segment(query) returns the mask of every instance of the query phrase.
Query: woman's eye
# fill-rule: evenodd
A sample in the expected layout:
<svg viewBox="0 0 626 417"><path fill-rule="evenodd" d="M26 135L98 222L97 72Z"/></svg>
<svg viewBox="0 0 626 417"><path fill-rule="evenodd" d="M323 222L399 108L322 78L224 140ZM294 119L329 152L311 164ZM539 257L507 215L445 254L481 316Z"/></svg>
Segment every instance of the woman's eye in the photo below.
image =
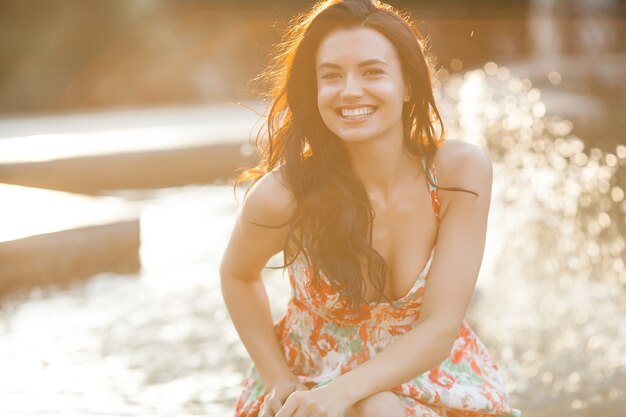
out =
<svg viewBox="0 0 626 417"><path fill-rule="evenodd" d="M331 76L336 75L338 74L335 73L328 73L320 77L323 79L330 78L335 78Z"/></svg>
<svg viewBox="0 0 626 417"><path fill-rule="evenodd" d="M371 69L367 71L366 70L366 74L371 72L371 73L375 74L379 74L383 72L382 70L376 69Z"/></svg>

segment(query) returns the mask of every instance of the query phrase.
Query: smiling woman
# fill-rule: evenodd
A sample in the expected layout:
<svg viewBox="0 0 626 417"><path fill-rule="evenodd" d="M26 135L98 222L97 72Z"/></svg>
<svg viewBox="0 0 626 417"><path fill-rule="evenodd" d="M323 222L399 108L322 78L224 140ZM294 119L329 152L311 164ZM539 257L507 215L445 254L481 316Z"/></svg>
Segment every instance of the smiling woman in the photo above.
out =
<svg viewBox="0 0 626 417"><path fill-rule="evenodd" d="M325 0L293 20L266 73L272 105L268 118L268 144L258 143L265 156L261 164L242 173L236 182L252 179L219 268L224 299L236 328L253 361L234 409L236 417L445 416L522 416L520 411L510 406L500 369L464 318L474 290L484 250L492 180L491 163L482 149L458 140L444 140L444 128L431 90L432 63L413 20L384 3L370 0ZM273 324L260 272L270 257L282 251L293 291L284 316ZM438 183L455 184L460 187L442 187Z"/></svg>

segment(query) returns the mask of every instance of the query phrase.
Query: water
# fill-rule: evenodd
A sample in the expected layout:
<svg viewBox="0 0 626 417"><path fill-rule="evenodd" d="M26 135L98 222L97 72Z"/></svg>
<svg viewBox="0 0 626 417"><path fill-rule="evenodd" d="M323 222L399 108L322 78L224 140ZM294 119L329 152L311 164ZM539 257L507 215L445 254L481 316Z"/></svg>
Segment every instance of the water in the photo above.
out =
<svg viewBox="0 0 626 417"><path fill-rule="evenodd" d="M467 318L503 370L513 405L527 416L623 416L626 409L626 349L624 237L626 205L623 190L616 179L626 164L626 147L619 145L613 153L585 148L583 141L571 134L571 122L546 115L540 92L527 80L516 79L502 67L490 65L481 70L442 78L439 98L450 135L485 147L494 163L494 185L486 248L477 288ZM127 191L119 194L141 207L142 271L136 275L99 275L68 289L34 290L24 299L5 299L0 315L0 416L57 416L121 415L144 416L230 416L250 361L228 317L219 288L218 265L234 220L236 205L230 186L217 184L150 191ZM287 275L275 270L263 272L275 319L283 313L289 294Z"/></svg>
<svg viewBox="0 0 626 417"><path fill-rule="evenodd" d="M216 268L232 224L235 203L227 185L161 190L151 195L145 192L125 193L143 207L141 219L142 238L141 255L143 267L139 275L99 275L68 290L34 291L26 302L6 302L1 316L0 358L0 415L34 415L41 416L64 415L225 415L242 379L244 353L236 335L231 328L222 302Z"/></svg>

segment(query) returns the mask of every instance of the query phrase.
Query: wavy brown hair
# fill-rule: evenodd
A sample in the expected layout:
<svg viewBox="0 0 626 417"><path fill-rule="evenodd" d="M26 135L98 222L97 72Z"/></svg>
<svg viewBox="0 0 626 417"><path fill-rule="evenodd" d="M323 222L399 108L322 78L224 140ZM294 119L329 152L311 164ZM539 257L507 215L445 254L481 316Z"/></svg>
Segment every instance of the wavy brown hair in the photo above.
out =
<svg viewBox="0 0 626 417"><path fill-rule="evenodd" d="M280 43L276 45L269 65L256 79L266 84L267 91L262 93L271 103L267 121L267 139L257 137L256 144L263 156L259 164L240 173L235 180L235 188L242 181L253 180L246 192L263 176L277 167L296 200L296 209L290 221L283 225L259 225L274 228L289 226L284 248L295 248L293 258L288 262L286 249L284 253L285 268L302 253L313 267L313 283L318 284L321 272L333 287L342 294L354 309L364 302L364 275L375 286L378 303L384 295L387 266L386 261L372 246L372 225L375 214L364 186L353 170L340 139L325 126L317 106L317 83L314 63L317 48L326 35L337 29L371 28L383 35L394 45L400 59L404 79L408 83L411 97L402 110L404 149L414 155L426 158L427 167L431 164L443 139L444 128L433 94L431 80L435 63L425 48L426 41L410 15L377 0L326 0L317 2L309 11L299 14L290 21ZM427 169L427 180L436 186ZM442 189L465 191L461 189L438 187Z"/></svg>

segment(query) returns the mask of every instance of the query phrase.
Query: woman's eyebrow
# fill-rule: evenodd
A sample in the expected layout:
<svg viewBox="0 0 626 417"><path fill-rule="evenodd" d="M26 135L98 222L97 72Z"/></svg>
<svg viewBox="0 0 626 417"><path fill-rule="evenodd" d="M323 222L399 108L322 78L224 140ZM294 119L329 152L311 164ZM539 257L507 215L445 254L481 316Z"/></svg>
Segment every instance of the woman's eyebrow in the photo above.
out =
<svg viewBox="0 0 626 417"><path fill-rule="evenodd" d="M375 64L379 64L388 65L388 64L380 60L376 59L371 59L369 60L363 61L357 64L358 68L359 67ZM325 63L320 64L318 68L319 69L323 68L321 67L341 68L341 66L337 64L323 62Z"/></svg>

